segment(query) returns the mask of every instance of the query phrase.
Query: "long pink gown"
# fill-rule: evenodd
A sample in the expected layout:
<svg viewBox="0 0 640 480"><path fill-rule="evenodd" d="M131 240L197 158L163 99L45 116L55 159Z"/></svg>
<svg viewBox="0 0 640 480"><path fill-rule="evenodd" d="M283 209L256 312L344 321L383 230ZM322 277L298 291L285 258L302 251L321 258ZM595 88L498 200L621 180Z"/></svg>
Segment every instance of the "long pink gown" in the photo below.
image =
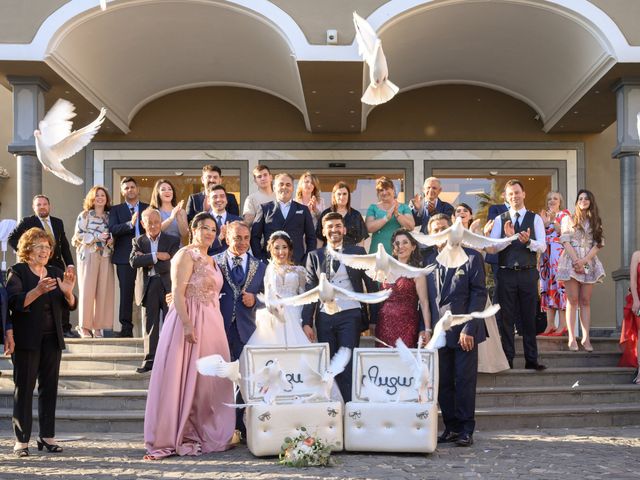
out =
<svg viewBox="0 0 640 480"><path fill-rule="evenodd" d="M235 428L235 411L223 403L234 403L232 382L226 379L200 375L196 367L196 359L218 353L228 362L230 355L218 299L223 280L220 270L211 266L195 249L188 249L194 261L194 268L185 292L187 312L193 322L197 343L193 344L185 342L182 324L174 307L170 307L161 332L151 376L145 413L144 430L145 447L149 455L160 458L172 455L194 455L227 449Z"/></svg>

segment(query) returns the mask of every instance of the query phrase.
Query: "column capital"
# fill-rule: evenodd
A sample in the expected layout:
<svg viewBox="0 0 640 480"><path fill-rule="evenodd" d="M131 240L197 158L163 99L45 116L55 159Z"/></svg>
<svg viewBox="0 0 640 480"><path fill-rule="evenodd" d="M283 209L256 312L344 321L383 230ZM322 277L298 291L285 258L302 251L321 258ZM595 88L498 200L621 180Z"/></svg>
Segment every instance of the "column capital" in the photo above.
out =
<svg viewBox="0 0 640 480"><path fill-rule="evenodd" d="M638 115L640 112L640 77L622 77L610 87L615 92L616 98L617 143L611 157L618 158L640 154L640 134L638 130Z"/></svg>
<svg viewBox="0 0 640 480"><path fill-rule="evenodd" d="M43 78L36 76L25 76L11 75L7 75L7 80L13 87L26 85L33 86L37 86L45 92L49 91L51 87Z"/></svg>

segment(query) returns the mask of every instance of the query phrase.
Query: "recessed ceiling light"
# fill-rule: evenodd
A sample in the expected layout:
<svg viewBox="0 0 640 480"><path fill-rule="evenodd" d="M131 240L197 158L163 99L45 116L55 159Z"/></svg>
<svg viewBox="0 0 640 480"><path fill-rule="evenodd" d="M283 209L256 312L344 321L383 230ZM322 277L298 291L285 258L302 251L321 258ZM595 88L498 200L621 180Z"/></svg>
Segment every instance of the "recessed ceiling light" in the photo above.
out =
<svg viewBox="0 0 640 480"><path fill-rule="evenodd" d="M66 94L70 94L70 91L67 90L66 89L64 93Z"/></svg>
<svg viewBox="0 0 640 480"><path fill-rule="evenodd" d="M322 128L322 125L318 125L315 127L319 128Z"/></svg>
<svg viewBox="0 0 640 480"><path fill-rule="evenodd" d="M596 91L593 93L598 94L601 92L599 90L594 90Z"/></svg>
<svg viewBox="0 0 640 480"><path fill-rule="evenodd" d="M316 90L312 90L311 92L312 94L316 94L317 93Z"/></svg>
<svg viewBox="0 0 640 480"><path fill-rule="evenodd" d="M352 94L356 93L355 92L354 90L351 90L347 93Z"/></svg>
<svg viewBox="0 0 640 480"><path fill-rule="evenodd" d="M579 112L578 111L574 111L573 114L578 114Z"/></svg>
<svg viewBox="0 0 640 480"><path fill-rule="evenodd" d="M350 128L355 128L355 125L351 124L353 125L350 125Z"/></svg>
<svg viewBox="0 0 640 480"><path fill-rule="evenodd" d="M313 113L317 114L320 114L320 111L316 111Z"/></svg>
<svg viewBox="0 0 640 480"><path fill-rule="evenodd" d="M350 110L349 113L351 114L355 114L355 110Z"/></svg>

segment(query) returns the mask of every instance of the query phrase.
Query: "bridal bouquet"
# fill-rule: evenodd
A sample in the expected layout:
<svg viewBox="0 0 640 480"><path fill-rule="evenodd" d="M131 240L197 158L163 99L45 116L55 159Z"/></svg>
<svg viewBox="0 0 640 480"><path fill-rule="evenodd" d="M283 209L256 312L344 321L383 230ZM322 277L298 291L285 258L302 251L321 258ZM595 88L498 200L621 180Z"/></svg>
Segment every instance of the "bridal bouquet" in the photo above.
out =
<svg viewBox="0 0 640 480"><path fill-rule="evenodd" d="M330 456L333 445L327 444L321 439L310 435L307 431L305 427L300 427L301 434L293 438L289 437L285 438L279 454L279 463L291 467L326 466L330 465Z"/></svg>

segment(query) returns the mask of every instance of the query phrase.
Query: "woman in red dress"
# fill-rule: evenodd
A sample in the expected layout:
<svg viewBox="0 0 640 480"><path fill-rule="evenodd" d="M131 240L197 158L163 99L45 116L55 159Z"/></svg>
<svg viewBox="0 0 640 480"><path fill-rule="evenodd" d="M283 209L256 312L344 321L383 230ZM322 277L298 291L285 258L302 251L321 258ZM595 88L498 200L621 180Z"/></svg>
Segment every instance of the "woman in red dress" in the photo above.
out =
<svg viewBox="0 0 640 480"><path fill-rule="evenodd" d="M640 357L638 338L638 332L640 329L640 285L638 281L640 274L640 251L635 251L632 256L630 266L630 291L626 298L620 342L623 352L619 364L620 367L630 366L636 368L636 374L631 383L640 384L640 374L638 370L639 365L638 360Z"/></svg>
<svg viewBox="0 0 640 480"><path fill-rule="evenodd" d="M401 338L409 348L416 347L419 335L424 336L426 342L430 339L431 331L429 327L431 323L428 305L427 285L425 275L414 279L401 277L393 284L383 283L382 288L392 290L390 297L383 303L379 311L376 332L377 338L394 347L397 339ZM398 229L393 234L391 240L393 257L406 264L416 267L422 267L422 260L419 249L418 244L408 230ZM427 330L419 331L419 316L420 312Z"/></svg>

